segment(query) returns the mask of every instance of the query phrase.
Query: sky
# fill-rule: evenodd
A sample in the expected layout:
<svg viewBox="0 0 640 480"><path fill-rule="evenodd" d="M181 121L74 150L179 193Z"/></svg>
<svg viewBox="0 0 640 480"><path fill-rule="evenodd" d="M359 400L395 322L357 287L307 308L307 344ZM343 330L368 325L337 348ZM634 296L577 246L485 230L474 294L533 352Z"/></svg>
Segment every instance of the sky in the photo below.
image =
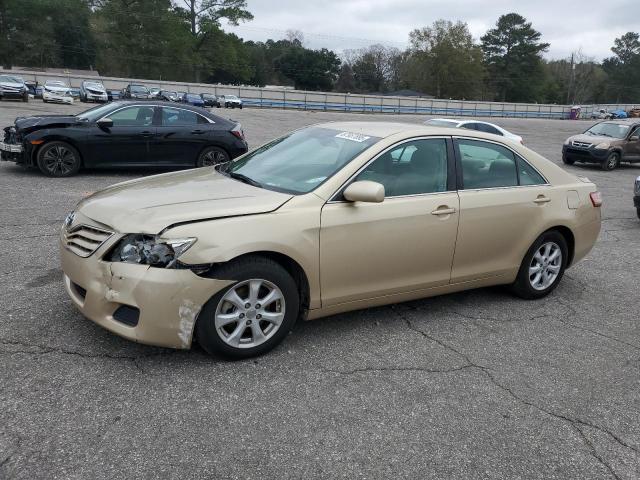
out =
<svg viewBox="0 0 640 480"><path fill-rule="evenodd" d="M500 15L511 12L519 13L532 23L534 28L542 33L542 41L551 44L545 57L551 59L568 58L572 52L581 50L583 55L599 60L612 55L610 49L615 38L627 32L640 30L640 11L637 3L630 0L591 0L575 1L547 0L508 1L502 0L328 0L314 1L294 0L248 0L248 9L254 16L254 20L235 27L223 24L224 29L234 33L246 40L260 41L285 38L286 30L298 30L304 33L304 46L315 49L326 47L338 52L365 47L377 43L402 49L407 47L409 31L429 25L438 19L467 22L475 41L494 25Z"/></svg>

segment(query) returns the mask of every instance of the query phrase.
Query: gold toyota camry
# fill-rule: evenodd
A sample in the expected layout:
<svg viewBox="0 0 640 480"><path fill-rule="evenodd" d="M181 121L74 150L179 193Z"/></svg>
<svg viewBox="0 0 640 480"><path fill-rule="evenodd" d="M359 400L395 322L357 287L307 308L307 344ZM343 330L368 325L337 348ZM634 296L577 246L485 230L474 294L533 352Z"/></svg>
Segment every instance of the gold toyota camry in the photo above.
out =
<svg viewBox="0 0 640 480"><path fill-rule="evenodd" d="M298 319L314 319L342 312L492 285L509 285L515 294L528 300L546 296L559 284L565 269L582 259L591 249L599 233L601 196L592 182L569 173L520 144L486 133L399 123L347 122L321 124L296 130L226 164L149 177L117 184L82 200L66 218L59 237L66 289L74 304L89 319L119 335L141 343L187 349L195 338L207 352L238 358L264 353L282 341Z"/></svg>

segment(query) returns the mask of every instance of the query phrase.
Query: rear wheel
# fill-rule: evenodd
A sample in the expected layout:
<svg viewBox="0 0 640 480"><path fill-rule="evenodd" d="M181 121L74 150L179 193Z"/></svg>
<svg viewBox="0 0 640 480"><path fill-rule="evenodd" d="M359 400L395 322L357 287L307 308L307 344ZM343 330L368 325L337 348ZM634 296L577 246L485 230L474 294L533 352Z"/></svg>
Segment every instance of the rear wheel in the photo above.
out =
<svg viewBox="0 0 640 480"><path fill-rule="evenodd" d="M611 171L618 167L620 164L620 154L617 152L612 152L602 164L602 169L606 171Z"/></svg>
<svg viewBox="0 0 640 480"><path fill-rule="evenodd" d="M235 279L234 283L217 293L206 303L198 317L196 328L198 342L208 353L239 359L260 355L272 349L282 341L294 325L299 313L299 295L297 285L289 273L279 264L269 259L261 257L248 257L221 267L217 273L217 278Z"/></svg>
<svg viewBox="0 0 640 480"><path fill-rule="evenodd" d="M549 294L556 288L562 277L567 264L568 256L568 250L566 241L563 235L556 231L550 231L540 235L527 252L523 260L515 282L511 286L512 291L523 299L534 299L541 298Z"/></svg>
<svg viewBox="0 0 640 480"><path fill-rule="evenodd" d="M53 141L42 146L37 155L37 164L42 173L48 176L57 177L68 177L77 174L81 166L81 161L79 152L72 146L66 142L58 141Z"/></svg>
<svg viewBox="0 0 640 480"><path fill-rule="evenodd" d="M221 148L217 147L206 147L200 154L198 158L196 166L201 167L214 166L219 164L228 162L230 159L229 155L226 151Z"/></svg>

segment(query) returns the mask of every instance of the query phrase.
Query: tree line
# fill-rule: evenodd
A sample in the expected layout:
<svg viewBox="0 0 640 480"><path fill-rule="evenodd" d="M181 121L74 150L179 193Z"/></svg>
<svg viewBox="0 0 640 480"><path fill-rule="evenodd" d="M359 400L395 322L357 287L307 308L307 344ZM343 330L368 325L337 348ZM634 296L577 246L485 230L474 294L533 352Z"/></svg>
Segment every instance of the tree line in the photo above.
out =
<svg viewBox="0 0 640 480"><path fill-rule="evenodd" d="M549 46L528 20L516 13L504 14L476 43L466 23L438 19L432 25L410 31L408 48L404 50L380 45L337 53L331 50L306 48L302 32L289 31L285 39L261 42L247 41L221 28L223 20L235 25L254 19L243 0L0 0L0 62L3 66L54 67L98 70L102 75L167 80L264 86L268 84L293 86L298 89L362 93L390 93L406 90L442 98L494 101L551 103L630 103L640 101L640 35L630 31L613 42L611 57L599 62L579 51L565 59L547 60L543 57Z"/></svg>

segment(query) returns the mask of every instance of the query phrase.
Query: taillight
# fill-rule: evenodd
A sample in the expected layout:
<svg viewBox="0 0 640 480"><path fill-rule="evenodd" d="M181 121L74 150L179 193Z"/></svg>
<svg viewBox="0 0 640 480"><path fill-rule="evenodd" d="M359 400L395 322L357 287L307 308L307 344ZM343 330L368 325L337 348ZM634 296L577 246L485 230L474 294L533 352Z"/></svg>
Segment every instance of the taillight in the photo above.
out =
<svg viewBox="0 0 640 480"><path fill-rule="evenodd" d="M593 206L595 207L599 207L602 205L603 201L601 192L597 191L593 192L592 191L589 195Z"/></svg>
<svg viewBox="0 0 640 480"><path fill-rule="evenodd" d="M238 123L230 132L235 136L240 139L243 140L245 139L241 124Z"/></svg>

